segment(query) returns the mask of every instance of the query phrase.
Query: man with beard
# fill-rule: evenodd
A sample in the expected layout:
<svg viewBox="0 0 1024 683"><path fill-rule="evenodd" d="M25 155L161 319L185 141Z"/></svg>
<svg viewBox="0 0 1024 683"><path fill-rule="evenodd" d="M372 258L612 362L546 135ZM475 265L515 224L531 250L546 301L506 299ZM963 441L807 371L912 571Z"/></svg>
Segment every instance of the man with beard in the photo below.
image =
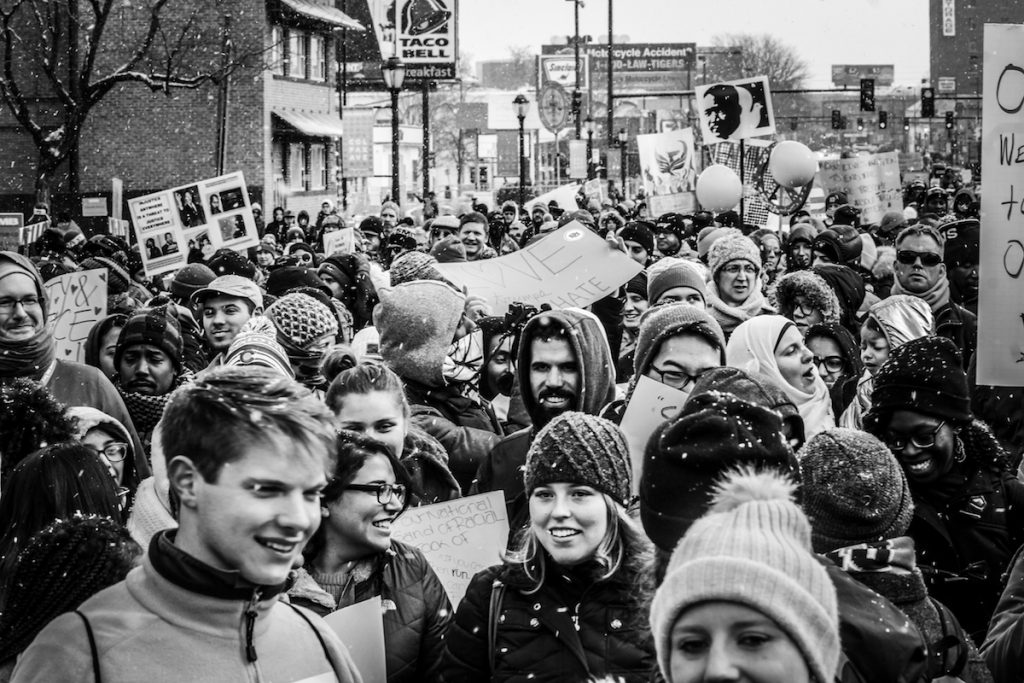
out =
<svg viewBox="0 0 1024 683"><path fill-rule="evenodd" d="M578 308L544 312L531 318L525 325L519 341L515 373L518 380L525 409L532 421L532 425L504 437L491 451L478 470L473 492L504 491L512 539L528 519L528 503L523 484L522 474L527 452L538 431L557 415L567 411L576 411L595 415L615 397L614 370L616 365L600 322L593 314Z"/></svg>
<svg viewBox="0 0 1024 683"><path fill-rule="evenodd" d="M497 417L504 427L508 416L509 405L515 379L515 365L513 353L513 347L518 328L510 328L508 317L490 316L478 320L477 324L483 335L484 365L480 383L480 394L491 403Z"/></svg>
<svg viewBox="0 0 1024 683"><path fill-rule="evenodd" d="M657 253L659 257L670 256L676 256L680 251L686 232L686 223L684 217L677 213L668 213L659 217L656 222L655 237Z"/></svg>

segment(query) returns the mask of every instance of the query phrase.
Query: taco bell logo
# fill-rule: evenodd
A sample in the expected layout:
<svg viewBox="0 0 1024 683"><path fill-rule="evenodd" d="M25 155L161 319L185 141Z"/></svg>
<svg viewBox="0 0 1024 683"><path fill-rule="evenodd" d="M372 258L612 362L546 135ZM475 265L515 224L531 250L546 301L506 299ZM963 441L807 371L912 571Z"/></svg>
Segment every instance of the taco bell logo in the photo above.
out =
<svg viewBox="0 0 1024 683"><path fill-rule="evenodd" d="M452 12L448 8L443 0L407 0L402 12L402 20L403 34L410 36L421 36L436 33L446 33L448 23L452 16Z"/></svg>

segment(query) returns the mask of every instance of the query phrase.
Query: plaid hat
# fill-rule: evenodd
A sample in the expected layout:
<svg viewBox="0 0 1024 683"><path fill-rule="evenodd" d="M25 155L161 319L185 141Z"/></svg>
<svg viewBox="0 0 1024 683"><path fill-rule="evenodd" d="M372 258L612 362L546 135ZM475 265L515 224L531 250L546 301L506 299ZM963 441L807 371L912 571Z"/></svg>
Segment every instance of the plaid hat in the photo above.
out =
<svg viewBox="0 0 1024 683"><path fill-rule="evenodd" d="M181 369L184 344L180 324L173 309L167 305L138 310L130 316L119 334L114 356L114 366L118 367L125 352L131 347L144 344L154 346L162 350L172 362L177 370Z"/></svg>
<svg viewBox="0 0 1024 683"><path fill-rule="evenodd" d="M236 275L223 275L215 279L202 289L198 290L192 294L191 299L195 303L201 304L206 299L218 296L230 296L245 299L251 303L254 311L263 308L263 296L258 286L252 280Z"/></svg>
<svg viewBox="0 0 1024 683"><path fill-rule="evenodd" d="M403 254L394 260L389 271L391 286L395 286L404 282L416 280L446 280L435 266L439 262L433 256L417 251L410 251Z"/></svg>
<svg viewBox="0 0 1024 683"><path fill-rule="evenodd" d="M223 366L245 366L254 365L266 367L277 371L289 378L294 378L294 373L285 350L276 340L277 330L270 318L263 316L253 316L242 327L228 348L223 361Z"/></svg>
<svg viewBox="0 0 1024 683"><path fill-rule="evenodd" d="M614 423L599 417L583 413L570 411L557 416L541 429L531 444L527 454L524 476L525 488L527 495L539 486L559 482L585 485L607 494L625 507L630 499L631 481L631 461L624 435Z"/></svg>
<svg viewBox="0 0 1024 683"><path fill-rule="evenodd" d="M649 276L648 287L648 301L654 305L666 291L677 287L689 287L697 291L706 303L706 284L703 274L695 264L683 260L679 260L665 268L652 268Z"/></svg>
<svg viewBox="0 0 1024 683"><path fill-rule="evenodd" d="M339 325L336 317L326 306L308 295L299 293L292 293L282 296L267 308L266 315L277 329L279 337L301 351L307 351L309 346L327 336L332 336L338 333Z"/></svg>
<svg viewBox="0 0 1024 683"><path fill-rule="evenodd" d="M190 301L194 293L211 284L218 277L208 266L198 263L193 263L187 265L176 273L169 287L170 292L175 298L186 301Z"/></svg>
<svg viewBox="0 0 1024 683"><path fill-rule="evenodd" d="M222 248L217 250L213 256L208 262L209 267L217 276L226 275L234 275L251 279L255 276L256 270L256 266L243 255L231 249L226 248Z"/></svg>
<svg viewBox="0 0 1024 683"><path fill-rule="evenodd" d="M699 603L722 601L741 604L765 615L787 634L800 652L814 681L833 681L838 666L840 647L836 591L826 569L811 553L811 529L805 514L793 500L795 485L785 476L776 472L746 469L732 473L714 488L709 511L690 528L672 555L665 578L651 605L650 622L659 666L666 679L670 679L671 629L682 614Z"/></svg>
<svg viewBox="0 0 1024 683"><path fill-rule="evenodd" d="M654 226L646 221L630 221L618 232L618 236L625 241L632 241L637 243L645 249L649 255L653 253L654 249Z"/></svg>
<svg viewBox="0 0 1024 683"><path fill-rule="evenodd" d="M800 451L803 507L811 521L813 547L816 552L823 553L851 545L875 542L905 535L912 519L914 508L909 487L902 468L891 451L875 437L860 430L837 428L820 432L810 439Z"/></svg>
<svg viewBox="0 0 1024 683"><path fill-rule="evenodd" d="M730 262L738 260L745 260L751 263L760 271L762 264L760 250L752 240L736 231L731 232L715 240L708 252L708 263L712 281L716 278L720 269Z"/></svg>

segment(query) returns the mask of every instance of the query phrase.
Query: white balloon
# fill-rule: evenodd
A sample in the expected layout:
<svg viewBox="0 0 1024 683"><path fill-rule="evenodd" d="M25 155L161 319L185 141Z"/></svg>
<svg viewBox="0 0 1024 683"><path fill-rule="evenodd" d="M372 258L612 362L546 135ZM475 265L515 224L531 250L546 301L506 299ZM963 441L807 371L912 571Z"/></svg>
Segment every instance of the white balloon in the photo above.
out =
<svg viewBox="0 0 1024 683"><path fill-rule="evenodd" d="M769 169L774 179L779 185L791 189L803 186L812 181L818 166L814 153L802 143L794 141L783 141L776 144L771 153L769 161Z"/></svg>
<svg viewBox="0 0 1024 683"><path fill-rule="evenodd" d="M730 210L739 203L742 193L742 184L737 174L726 165L716 164L708 167L701 173L696 182L696 193L698 201L705 210L716 212L722 212Z"/></svg>

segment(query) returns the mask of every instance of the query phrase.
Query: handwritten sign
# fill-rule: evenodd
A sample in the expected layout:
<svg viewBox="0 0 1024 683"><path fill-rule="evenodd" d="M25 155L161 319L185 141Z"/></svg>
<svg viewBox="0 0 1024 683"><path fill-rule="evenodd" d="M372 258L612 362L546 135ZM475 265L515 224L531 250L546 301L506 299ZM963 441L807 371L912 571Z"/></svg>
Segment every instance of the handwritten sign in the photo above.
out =
<svg viewBox="0 0 1024 683"><path fill-rule="evenodd" d="M903 211L900 177L899 152L889 152L881 154L865 155L843 159L827 159L819 162L819 182L826 194L844 191L847 195L849 204L861 210L861 224L878 223L886 211Z"/></svg>
<svg viewBox="0 0 1024 683"><path fill-rule="evenodd" d="M467 263L440 264L436 266L446 278L460 287L466 287L470 294L485 298L492 306L495 315L503 315L511 303L520 302L538 306L547 303L556 309L587 306L612 293L643 268L622 252L612 248L602 239L578 222L574 221L521 250L502 257Z"/></svg>
<svg viewBox="0 0 1024 683"><path fill-rule="evenodd" d="M985 24L984 31L982 172L985 188L981 201L980 264L985 277L980 282L978 325L985 333L978 335L977 383L985 385L1006 386L1024 386L1024 245L1024 114L1024 67L1024 25Z"/></svg>
<svg viewBox="0 0 1024 683"><path fill-rule="evenodd" d="M396 522L392 531L392 537L422 551L439 578L453 605L458 605L475 573L500 562L500 556L506 546L509 530L503 492L495 491L451 501L408 509Z"/></svg>
<svg viewBox="0 0 1024 683"><path fill-rule="evenodd" d="M324 253L328 256L337 252L348 254L353 253L354 249L354 228L344 228L323 235Z"/></svg>
<svg viewBox="0 0 1024 683"><path fill-rule="evenodd" d="M84 362L84 345L93 326L107 315L107 273L104 268L85 271L78 271L57 277L45 283L46 295L49 301L48 326L52 331L56 347L56 358L69 361Z"/></svg>
<svg viewBox="0 0 1024 683"><path fill-rule="evenodd" d="M323 620L336 633L347 648L364 681L386 681L386 663L382 600L379 595L371 598L326 615Z"/></svg>
<svg viewBox="0 0 1024 683"><path fill-rule="evenodd" d="M648 440L658 426L664 422L677 416L681 411L688 397L687 393L668 386L646 376L641 376L638 380L620 422L620 428L625 436L630 451L633 467L633 492L637 493L645 450Z"/></svg>

